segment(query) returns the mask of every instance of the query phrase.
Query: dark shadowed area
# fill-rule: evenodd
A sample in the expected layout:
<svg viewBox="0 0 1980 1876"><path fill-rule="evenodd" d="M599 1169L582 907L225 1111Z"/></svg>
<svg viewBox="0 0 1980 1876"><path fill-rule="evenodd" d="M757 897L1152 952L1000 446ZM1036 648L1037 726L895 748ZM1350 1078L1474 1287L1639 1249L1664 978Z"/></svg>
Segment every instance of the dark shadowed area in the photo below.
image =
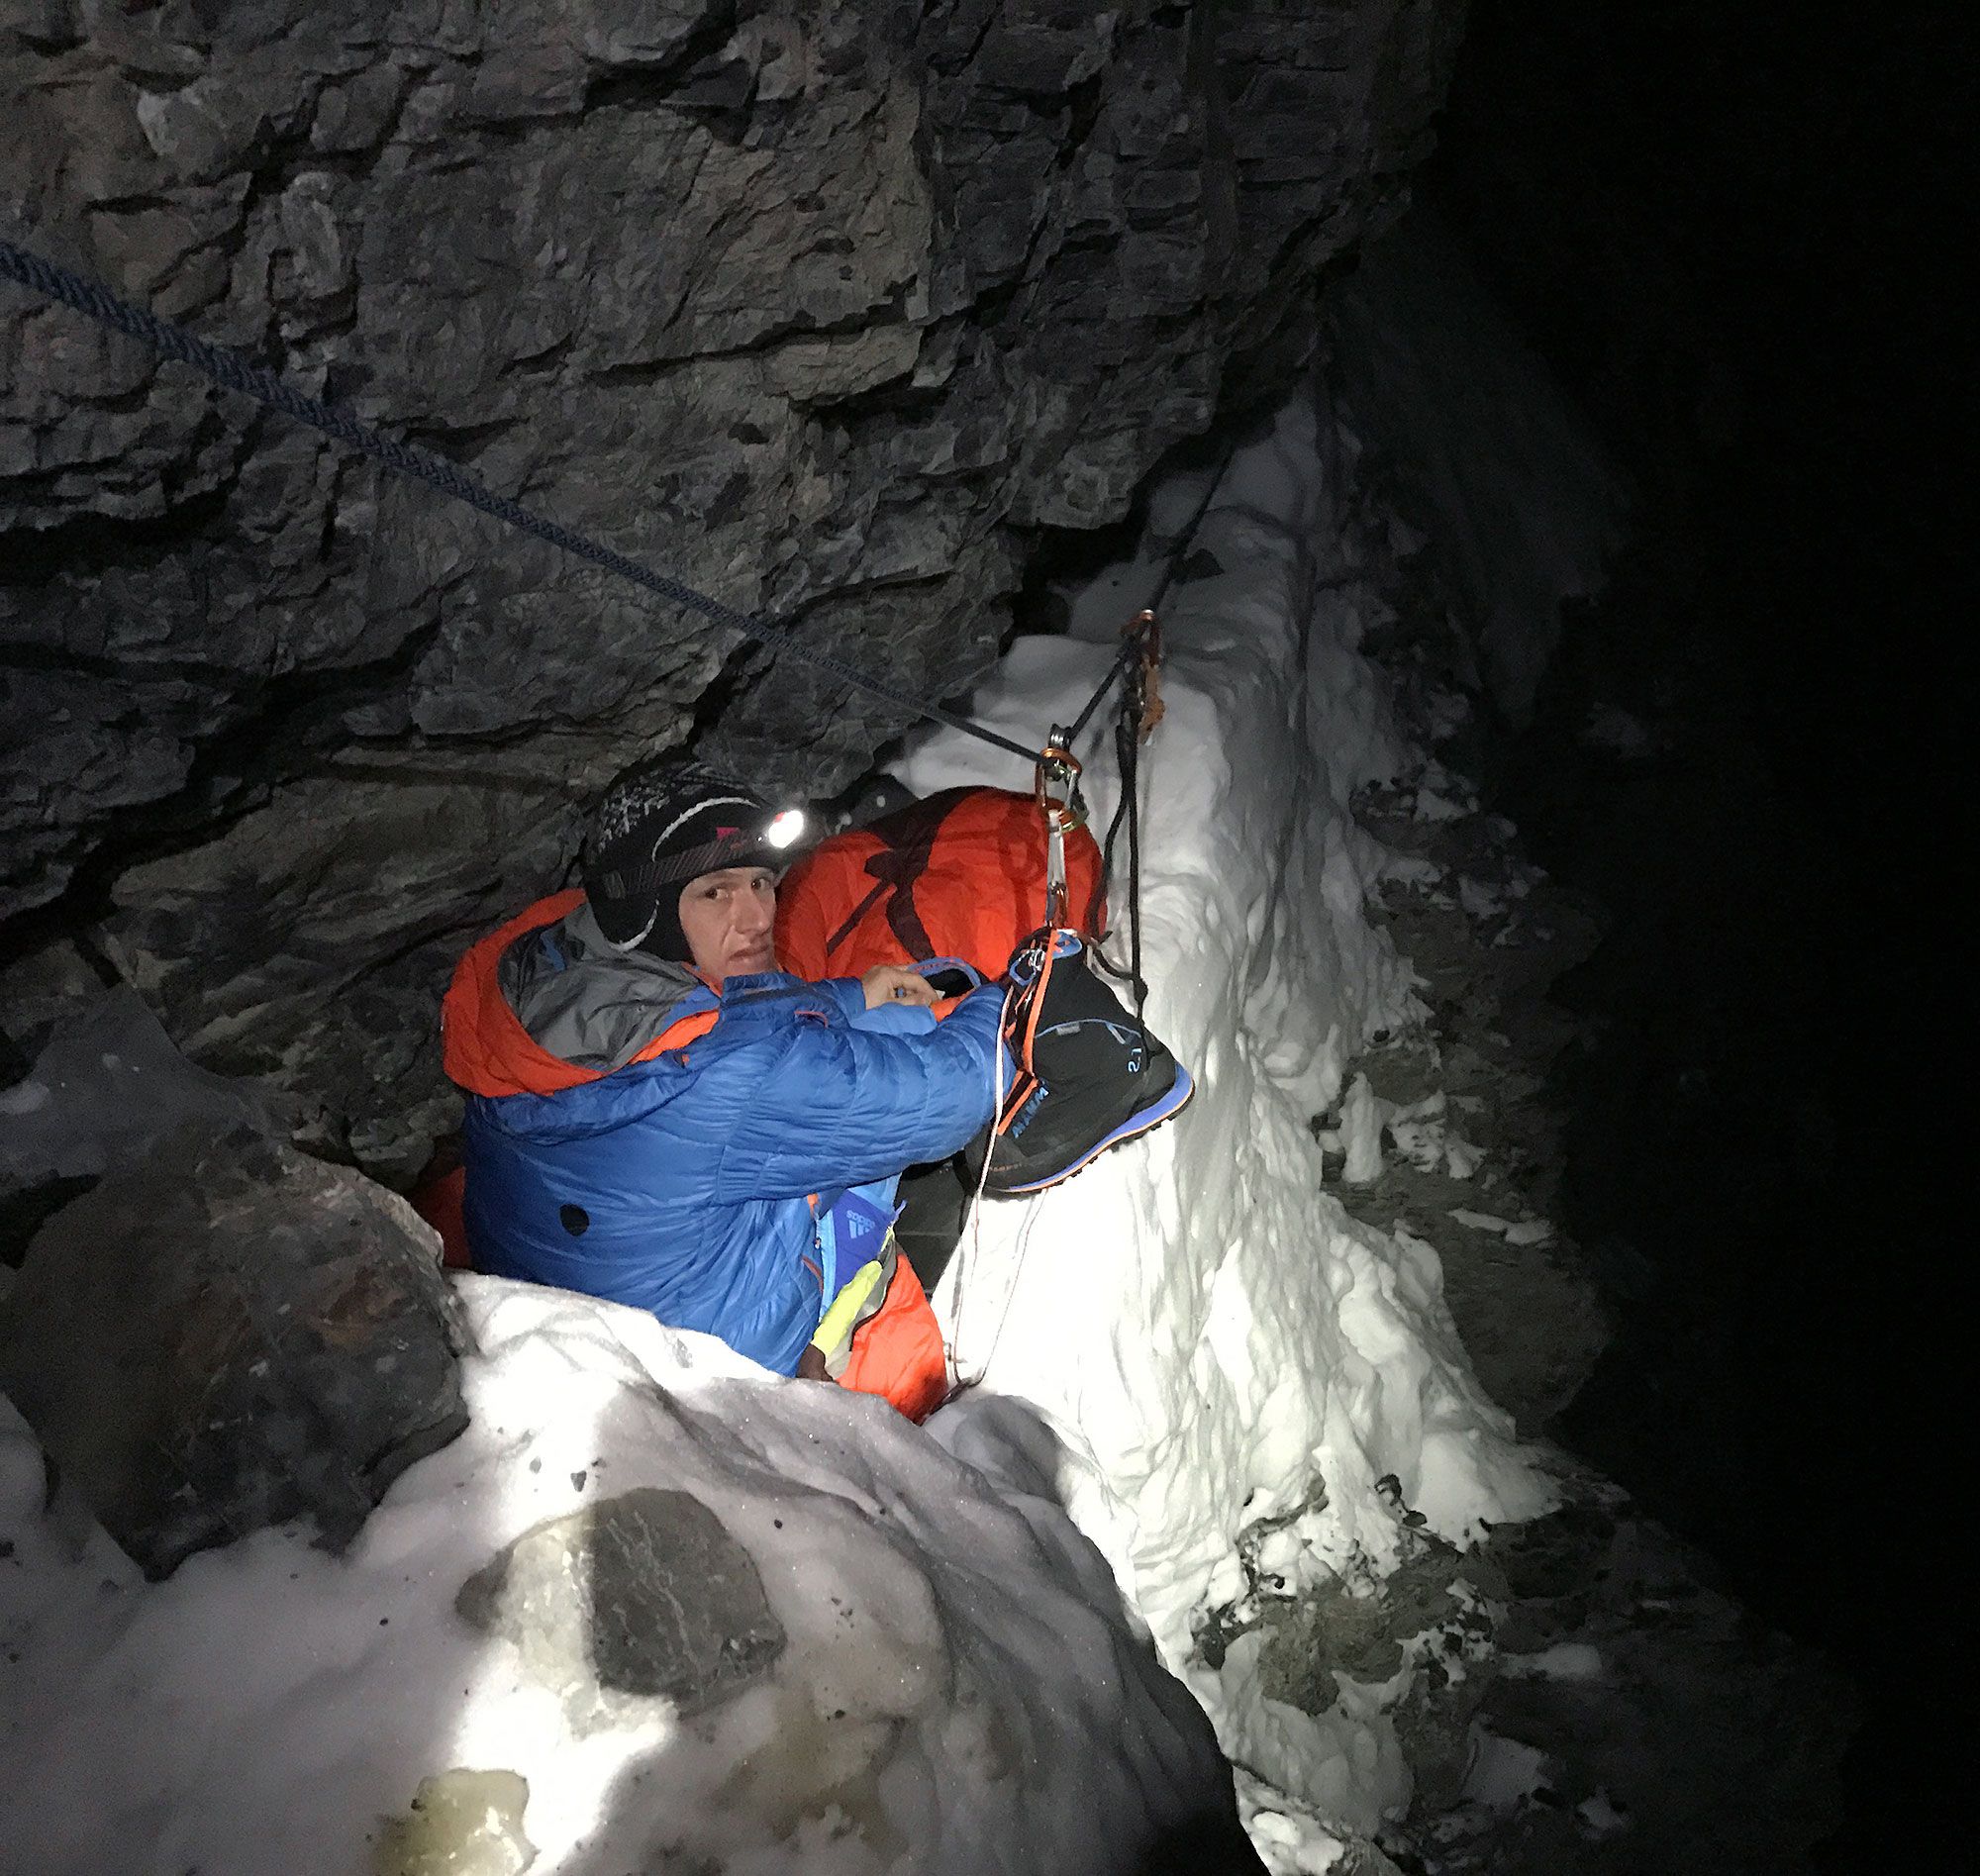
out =
<svg viewBox="0 0 1980 1876"><path fill-rule="evenodd" d="M1929 1706L1946 1609L1906 1588L1944 1541L1924 1394L1951 1261L1917 1115L1948 1091L1941 1026L1958 992L1934 937L1964 839L1947 821L1965 795L1946 761L1971 663L1962 629L1956 440L1964 372L1944 243L1960 127L1952 70L1971 59L1971 28L1954 8L1912 4L1846 17L1766 4L1568 7L1541 0L1479 0L1424 193L1637 481L1640 519L1607 590L1572 621L1529 726L1501 742L1492 792L1559 884L1591 891L1614 916L1606 940L1553 994L1593 1026L1562 1067L1565 1223L1591 1249L1616 1307L1619 1335L1565 1422L1565 1437L1717 1556L1751 1609L1829 1649L1879 1696L1852 1770L1852 1822L1828 1867L1910 1860L1911 1827L1890 1819L1891 1780L1925 1783L1943 1744L1908 1706ZM1608 712L1647 732L1629 761L1591 730Z"/></svg>

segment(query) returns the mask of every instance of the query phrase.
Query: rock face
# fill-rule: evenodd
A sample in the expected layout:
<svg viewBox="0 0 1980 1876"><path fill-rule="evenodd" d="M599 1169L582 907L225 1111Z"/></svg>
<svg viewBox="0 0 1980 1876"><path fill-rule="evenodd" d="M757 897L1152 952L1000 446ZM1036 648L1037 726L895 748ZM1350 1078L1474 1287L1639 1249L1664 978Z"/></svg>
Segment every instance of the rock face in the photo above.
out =
<svg viewBox="0 0 1980 1876"><path fill-rule="evenodd" d="M1205 430L1215 408L1271 390L1304 353L1320 266L1392 216L1442 90L1462 12L1455 0L1280 9L940 0L923 7L520 0L492 15L455 0L320 10L294 0L115 10L94 0L36 0L0 27L0 146L24 188L10 233L556 515L743 608L772 608L817 643L918 694L954 695L990 657L1035 531L1114 522L1164 449ZM0 920L62 895L205 1059L283 1074L355 1121L360 1153L377 1070L365 1040L431 1011L445 959L568 851L567 806L635 752L687 740L784 784L830 793L903 725L891 708L735 645L708 626L379 471L10 286L0 292ZM312 1035L300 1009L370 997L381 1009Z"/></svg>
<svg viewBox="0 0 1980 1876"><path fill-rule="evenodd" d="M134 991L122 989L90 999L77 998L37 1058L30 1074L0 1094L0 1196L58 1180L95 1179L114 1166L140 1161L165 1136L186 1126L241 1127L265 1135L285 1135L296 1130L305 1117L248 1087L194 1066L173 1046L150 1010Z"/></svg>
<svg viewBox="0 0 1980 1876"><path fill-rule="evenodd" d="M1600 593L1625 537L1634 495L1618 464L1544 361L1529 347L1467 264L1457 245L1434 216L1420 209L1371 247L1365 263L1330 302L1330 374L1336 397L1398 509L1435 542L1474 648L1479 680L1496 711L1514 726L1531 723L1540 682L1561 637L1563 605Z"/></svg>
<svg viewBox="0 0 1980 1876"><path fill-rule="evenodd" d="M242 1131L176 1135L140 1166L111 1175L40 1231L0 1316L0 1385L111 1535L152 1578L166 1576L190 1553L306 1515L333 1548L348 1542L398 1473L458 1435L466 1424L456 1363L463 1333L431 1236L401 1201L364 1179Z"/></svg>
<svg viewBox="0 0 1980 1876"><path fill-rule="evenodd" d="M580 1724L600 1716L613 1693L669 1699L687 1717L719 1704L766 1674L784 1649L787 1635L768 1605L754 1559L701 1501L682 1491L644 1486L539 1527L517 1539L462 1586L455 1609L475 1627L514 1641L530 1669L581 1706Z"/></svg>

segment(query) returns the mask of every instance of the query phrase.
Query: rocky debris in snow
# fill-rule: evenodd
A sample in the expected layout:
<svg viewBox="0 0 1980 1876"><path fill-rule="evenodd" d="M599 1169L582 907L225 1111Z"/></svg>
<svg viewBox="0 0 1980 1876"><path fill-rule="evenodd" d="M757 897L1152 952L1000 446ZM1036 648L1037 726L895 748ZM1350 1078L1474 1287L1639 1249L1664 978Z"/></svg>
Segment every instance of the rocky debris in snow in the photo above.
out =
<svg viewBox="0 0 1980 1876"><path fill-rule="evenodd" d="M1497 1634L1508 1591L1503 1575L1484 1548L1459 1549L1431 1532L1423 1516L1404 1504L1398 1480L1388 1475L1379 1488L1400 1522L1398 1554L1380 1569L1364 1556L1316 1574L1299 1558L1295 1538L1324 1500L1324 1493L1239 1534L1238 1545L1246 1587L1238 1602L1211 1613L1196 1638L1205 1660L1216 1667L1241 1649L1265 1698L1350 1735L1373 1717L1407 1765L1418 1808L1434 1815L1458 1801L1471 1762L1473 1722L1496 1668ZM1348 1860L1331 1867L1373 1872L1400 1871L1374 1839L1340 1838Z"/></svg>
<svg viewBox="0 0 1980 1876"><path fill-rule="evenodd" d="M1451 596L1427 556L1396 558L1408 533L1369 527L1370 575L1390 598L1386 615L1361 642L1390 683L1398 721L1428 753L1409 771L1355 795L1354 818L1387 856L1369 913L1416 975L1424 1019L1372 1037L1350 1067L1340 1100L1312 1123L1328 1182L1355 1217L1385 1232L1402 1231L1437 1252L1447 1303L1482 1385L1530 1433L1542 1428L1574 1398L1610 1337L1609 1322L1580 1249L1549 1219L1560 1171L1560 1119L1546 1096L1546 1070L1579 1030L1546 996L1551 983L1590 954L1603 929L1590 901L1556 889L1522 854L1515 827L1483 809L1465 766L1477 753L1463 642L1449 628ZM1376 472L1364 499L1380 514L1385 498Z"/></svg>
<svg viewBox="0 0 1980 1876"><path fill-rule="evenodd" d="M1249 1646L1268 1698L1318 1717L1380 1700L1414 1783L1409 1813L1352 1849L1351 1867L1467 1876L1614 1876L1648 1870L1809 1872L1808 1851L1840 1817L1835 1781L1853 1718L1847 1685L1813 1651L1763 1629L1715 1588L1711 1561L1641 1516L1619 1489L1556 1453L1562 1505L1540 1519L1499 1528L1464 1552L1412 1525L1392 1572L1340 1572L1292 1594L1255 1568L1271 1537L1248 1544L1249 1606L1221 1612L1201 1635L1208 1656Z"/></svg>
<svg viewBox="0 0 1980 1876"><path fill-rule="evenodd" d="M1521 860L1511 832L1482 814L1427 823L1408 812L1399 791L1368 791L1355 803L1359 821L1403 858L1429 867L1394 866L1371 913L1417 971L1430 1017L1422 1028L1385 1037L1360 1057L1337 1114L1316 1120L1316 1136L1342 1180L1340 1195L1355 1216L1386 1231L1400 1228L1435 1247L1442 1264L1445 1296L1483 1386L1529 1432L1542 1427L1574 1397L1610 1337L1607 1316L1577 1248L1547 1221L1559 1170L1559 1122L1545 1095L1545 1069L1576 1030L1544 997L1553 978L1585 957L1600 929L1582 902L1554 892ZM1461 871L1470 879L1495 881L1499 889L1467 906L1431 883Z"/></svg>
<svg viewBox="0 0 1980 1876"><path fill-rule="evenodd" d="M717 1705L768 1674L785 1647L785 1631L768 1605L755 1560L713 1512L687 1492L645 1486L532 1529L462 1586L455 1607L475 1627L513 1641L530 1669L589 1710L608 1711L612 1694L667 1698L685 1718Z"/></svg>
<svg viewBox="0 0 1980 1876"><path fill-rule="evenodd" d="M1852 1722L1853 1701L1842 1679L1814 1651L1766 1630L1714 1587L1711 1561L1644 1518L1619 1489L1562 1460L1563 1506L1544 1518L1494 1531L1480 1561L1504 1583L1495 1674L1475 1705L1473 1772L1455 1801L1424 1788L1400 1835L1438 1876L1620 1876L1645 1870L1810 1872L1812 1847L1841 1820L1837 1774Z"/></svg>
<svg viewBox="0 0 1980 1876"><path fill-rule="evenodd" d="M169 1575L187 1555L296 1518L312 1518L326 1546L346 1546L391 1482L412 1462L449 1442L466 1425L456 1361L463 1333L432 1234L400 1200L358 1175L240 1130L173 1134L140 1164L115 1171L38 1232L0 1321L0 1382L65 1480L72 1482L111 1536L154 1579Z"/></svg>
<svg viewBox="0 0 1980 1876"><path fill-rule="evenodd" d="M1312 1130L1323 1150L1342 1155L1341 1178L1352 1187L1375 1184L1384 1174L1386 1146L1421 1173L1446 1172L1453 1180L1467 1180L1475 1173L1483 1156L1480 1149L1457 1133L1448 1119L1445 1094L1438 1090L1406 1104L1377 1096L1365 1072L1356 1072L1341 1100L1339 1125L1329 1127L1319 1120Z"/></svg>
<svg viewBox="0 0 1980 1876"><path fill-rule="evenodd" d="M1420 1794L1453 1796L1463 1782L1470 1721L1490 1681L1496 1606L1505 1593L1496 1570L1474 1553L1462 1552L1419 1529L1407 1544L1395 1570L1378 1581L1338 1577L1296 1599L1261 1604L1266 1639L1259 1661L1269 1698L1319 1716L1339 1701L1343 1680L1371 1688L1392 1681L1408 1666L1416 1669L1409 1686L1388 1712Z"/></svg>

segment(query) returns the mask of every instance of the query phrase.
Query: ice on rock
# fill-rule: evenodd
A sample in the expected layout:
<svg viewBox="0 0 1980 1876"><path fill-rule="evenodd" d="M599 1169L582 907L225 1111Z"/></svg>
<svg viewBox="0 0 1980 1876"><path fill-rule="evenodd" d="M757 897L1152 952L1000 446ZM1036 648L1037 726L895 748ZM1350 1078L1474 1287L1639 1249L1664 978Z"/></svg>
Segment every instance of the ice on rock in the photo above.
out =
<svg viewBox="0 0 1980 1876"><path fill-rule="evenodd" d="M535 1861L536 1850L522 1830L529 1794L527 1781L510 1771L456 1768L422 1780L406 1815L388 1820L381 1828L373 1862L373 1876L522 1876Z"/></svg>

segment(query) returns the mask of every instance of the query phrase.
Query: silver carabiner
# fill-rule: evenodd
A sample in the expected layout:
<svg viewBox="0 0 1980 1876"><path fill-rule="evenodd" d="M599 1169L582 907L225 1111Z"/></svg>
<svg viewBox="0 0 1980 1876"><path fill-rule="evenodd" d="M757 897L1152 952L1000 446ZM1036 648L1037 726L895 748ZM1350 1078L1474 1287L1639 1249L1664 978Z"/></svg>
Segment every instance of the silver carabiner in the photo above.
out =
<svg viewBox="0 0 1980 1876"><path fill-rule="evenodd" d="M1078 824L1074 800L1081 763L1062 742L1055 740L1046 743L1037 762L1035 789L1036 799L1044 820L1046 839L1045 928L1052 931L1065 926L1069 899L1064 840L1067 830Z"/></svg>

